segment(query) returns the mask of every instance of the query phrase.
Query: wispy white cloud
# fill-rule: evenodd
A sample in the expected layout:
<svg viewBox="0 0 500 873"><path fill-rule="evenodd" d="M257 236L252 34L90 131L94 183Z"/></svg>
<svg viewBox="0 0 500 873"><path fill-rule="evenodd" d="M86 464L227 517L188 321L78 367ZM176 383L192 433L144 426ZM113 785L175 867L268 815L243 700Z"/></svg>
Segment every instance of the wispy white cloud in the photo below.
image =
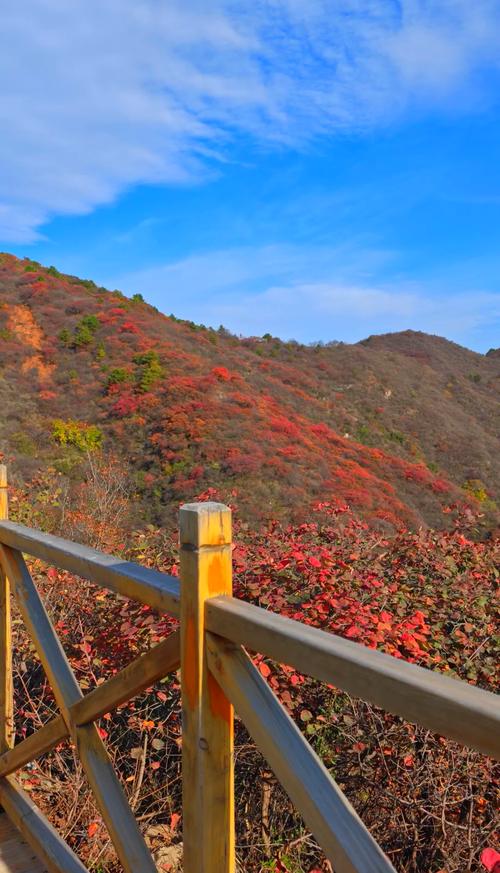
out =
<svg viewBox="0 0 500 873"><path fill-rule="evenodd" d="M334 282L321 282L268 287L263 293L250 294L231 302L213 300L211 306L205 308L208 322L213 324L221 322L236 330L238 325L243 332L258 335L269 332L284 338L296 338L303 341L339 339L354 343L370 334L412 329L440 335L477 348L481 345L481 332L486 327L491 328L494 323L500 327L500 295L486 292L474 291L437 298L426 285L412 285L411 287L349 284Z"/></svg>
<svg viewBox="0 0 500 873"><path fill-rule="evenodd" d="M392 119L418 105L463 108L491 97L479 83L481 69L497 65L500 57L500 9L497 0L303 0L258 0L250 5L236 0L141 1L125 0L5 0L0 39L0 128L0 238L26 242L35 239L43 223L53 215L86 213L137 183L181 183L202 178L227 158L232 138L241 135L280 146L301 146L312 138L345 130L360 130Z"/></svg>
<svg viewBox="0 0 500 873"><path fill-rule="evenodd" d="M498 344L500 329L500 294L470 286L458 291L441 284L436 295L436 281L410 282L401 277L398 281L383 279L388 267L397 268L397 254L352 245L336 248L277 246L235 249L207 253L131 274L114 277L109 283L130 293L140 291L164 312L216 327L221 323L237 334L260 335L269 332L284 339L294 338L302 342L338 340L354 342L374 333L412 329L442 335L481 351Z"/></svg>

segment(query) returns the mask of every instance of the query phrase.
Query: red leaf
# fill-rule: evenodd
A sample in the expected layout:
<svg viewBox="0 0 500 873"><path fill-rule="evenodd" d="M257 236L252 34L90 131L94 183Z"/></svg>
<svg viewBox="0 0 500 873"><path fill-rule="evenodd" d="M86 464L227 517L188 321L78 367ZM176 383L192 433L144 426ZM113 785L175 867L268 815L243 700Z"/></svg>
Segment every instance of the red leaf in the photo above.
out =
<svg viewBox="0 0 500 873"><path fill-rule="evenodd" d="M92 838L96 833L99 829L99 823L95 821L93 821L88 825L87 832L89 838Z"/></svg>

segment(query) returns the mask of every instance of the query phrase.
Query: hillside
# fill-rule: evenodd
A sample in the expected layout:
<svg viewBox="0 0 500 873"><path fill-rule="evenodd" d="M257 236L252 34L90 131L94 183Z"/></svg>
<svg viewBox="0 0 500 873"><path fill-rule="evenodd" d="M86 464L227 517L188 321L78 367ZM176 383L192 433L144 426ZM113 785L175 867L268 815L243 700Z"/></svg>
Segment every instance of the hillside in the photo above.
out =
<svg viewBox="0 0 500 873"><path fill-rule="evenodd" d="M212 487L228 500L236 493L242 519L254 520L259 517L306 518L313 502L332 498L347 503L374 525L427 524L443 526L448 519L442 508L465 499L480 503L490 526L497 524L496 504L500 491L500 359L497 354L479 355L438 337L412 332L373 337L354 345L304 346L267 337L243 339L160 314L137 295L132 299L32 262L0 254L0 334L2 345L0 380L0 447L18 481L30 479L49 464L69 479L78 477L86 452L102 446L105 454L115 453L129 473L136 517L165 524L178 504Z"/></svg>

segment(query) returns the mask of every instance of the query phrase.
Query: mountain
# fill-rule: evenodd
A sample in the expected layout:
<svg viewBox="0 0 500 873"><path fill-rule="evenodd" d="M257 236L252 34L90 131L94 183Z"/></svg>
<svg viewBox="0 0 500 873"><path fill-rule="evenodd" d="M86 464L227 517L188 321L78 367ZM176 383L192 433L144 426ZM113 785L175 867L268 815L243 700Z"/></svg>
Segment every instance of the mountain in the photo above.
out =
<svg viewBox="0 0 500 873"><path fill-rule="evenodd" d="M270 337L244 338L161 314L138 295L130 298L29 260L0 254L0 446L17 480L29 479L49 465L71 480L81 475L83 457L98 449L115 456L130 473L136 514L143 519L166 523L179 503L213 487L228 501L235 490L243 518L273 517L306 519L313 502L335 499L348 503L369 522L384 529L402 523L445 525L447 505L467 500L482 509L489 526L497 524L496 502L500 492L500 356L477 354L441 338L411 331L373 337L356 344L302 345Z"/></svg>

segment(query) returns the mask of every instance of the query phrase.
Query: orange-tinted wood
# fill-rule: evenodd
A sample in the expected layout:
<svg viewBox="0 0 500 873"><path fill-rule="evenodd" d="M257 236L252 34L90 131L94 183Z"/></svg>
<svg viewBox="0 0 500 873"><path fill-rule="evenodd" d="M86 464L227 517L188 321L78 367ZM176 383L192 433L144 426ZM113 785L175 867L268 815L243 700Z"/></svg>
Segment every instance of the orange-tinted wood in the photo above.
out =
<svg viewBox="0 0 500 873"><path fill-rule="evenodd" d="M12 747L14 739L12 666L11 619L10 586L9 580L0 566L0 753ZM0 465L0 520L8 520L7 469L5 465Z"/></svg>
<svg viewBox="0 0 500 873"><path fill-rule="evenodd" d="M183 821L184 873L235 873L234 820L233 725L233 709L214 677L208 672L204 621L205 603L208 598L232 592L231 548L231 511L218 503L186 504L180 511L181 571L181 666L183 733Z"/></svg>

